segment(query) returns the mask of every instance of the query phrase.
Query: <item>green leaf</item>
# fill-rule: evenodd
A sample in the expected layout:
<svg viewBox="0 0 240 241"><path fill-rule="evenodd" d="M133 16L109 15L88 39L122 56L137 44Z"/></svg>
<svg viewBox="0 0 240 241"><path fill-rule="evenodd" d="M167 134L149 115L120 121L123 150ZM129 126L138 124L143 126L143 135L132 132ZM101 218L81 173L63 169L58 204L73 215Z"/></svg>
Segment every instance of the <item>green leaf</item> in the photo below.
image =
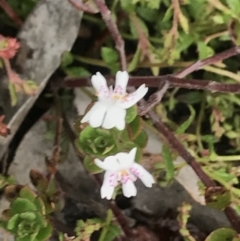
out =
<svg viewBox="0 0 240 241"><path fill-rule="evenodd" d="M234 41L236 45L240 45L240 22L239 21L235 21L233 25L233 27L232 31L233 31L235 36L234 37L235 41Z"/></svg>
<svg viewBox="0 0 240 241"><path fill-rule="evenodd" d="M86 154L95 155L93 156L99 157L103 157L107 155L115 154L118 150L114 136L112 136L111 130L107 130L99 128L92 128L91 126L87 126L80 134L78 141L76 143L78 147L78 148Z"/></svg>
<svg viewBox="0 0 240 241"><path fill-rule="evenodd" d="M141 131L134 140L134 143L138 145L139 147L143 149L145 147L146 147L148 140L148 136L145 130L141 130Z"/></svg>
<svg viewBox="0 0 240 241"><path fill-rule="evenodd" d="M0 173L0 189L4 188L5 186L10 184L11 185L16 183L13 177L12 176L8 176L2 175Z"/></svg>
<svg viewBox="0 0 240 241"><path fill-rule="evenodd" d="M130 123L134 120L137 115L137 105L135 105L127 109L126 118L125 117L126 123Z"/></svg>
<svg viewBox="0 0 240 241"><path fill-rule="evenodd" d="M30 171L29 177L30 175L30 179L32 183L37 189L38 191L43 192L45 191L48 185L48 181L44 175L40 172L38 170L32 169Z"/></svg>
<svg viewBox="0 0 240 241"><path fill-rule="evenodd" d="M66 51L62 54L61 59L61 66L62 68L66 68L68 66L73 63L74 59L73 55L69 52L67 51Z"/></svg>
<svg viewBox="0 0 240 241"><path fill-rule="evenodd" d="M227 3L232 12L235 16L236 17L240 17L240 1L238 0L226 0Z"/></svg>
<svg viewBox="0 0 240 241"><path fill-rule="evenodd" d="M128 67L128 72L132 72L133 71L137 68L141 54L141 50L139 46L138 46L136 51L131 62Z"/></svg>
<svg viewBox="0 0 240 241"><path fill-rule="evenodd" d="M162 0L149 0L148 3L148 7L152 9L158 9L160 6Z"/></svg>
<svg viewBox="0 0 240 241"><path fill-rule="evenodd" d="M13 86L12 81L11 83L9 79L9 91L11 99L11 106L15 106L17 102L17 96L14 85Z"/></svg>
<svg viewBox="0 0 240 241"><path fill-rule="evenodd" d="M112 224L108 226L108 230L105 237L104 241L111 241L115 239L115 238L120 236L121 232L121 231L118 226Z"/></svg>
<svg viewBox="0 0 240 241"><path fill-rule="evenodd" d="M19 214L19 217L22 219L26 219L28 221L34 221L36 217L36 214L33 212L26 212Z"/></svg>
<svg viewBox="0 0 240 241"><path fill-rule="evenodd" d="M130 26L130 30L133 37L135 38L139 38L139 33L137 29L137 27L146 35L144 36L148 37L149 35L149 33L147 25L142 20L136 16L134 16L134 17L137 22L138 23L132 22L134 21L129 21ZM135 25L137 24L137 26Z"/></svg>
<svg viewBox="0 0 240 241"><path fill-rule="evenodd" d="M122 0L120 1L121 7L122 9L127 12L133 12L135 9L135 5L130 2L132 1L126 0Z"/></svg>
<svg viewBox="0 0 240 241"><path fill-rule="evenodd" d="M26 236L22 238L17 237L19 238L16 238L16 241L30 241L29 238L30 240L29 236Z"/></svg>
<svg viewBox="0 0 240 241"><path fill-rule="evenodd" d="M181 134L184 133L191 124L195 118L195 115L196 113L193 107L189 105L190 115L188 119L179 127L178 128L175 133L177 134Z"/></svg>
<svg viewBox="0 0 240 241"><path fill-rule="evenodd" d="M49 239L52 234L52 232L53 230L51 225L49 223L47 226L39 230L38 235L37 233L36 240L39 241L45 241Z"/></svg>
<svg viewBox="0 0 240 241"><path fill-rule="evenodd" d="M56 180L55 178L52 178L49 182L48 186L46 190L46 192L49 194L47 195L54 196L58 191Z"/></svg>
<svg viewBox="0 0 240 241"><path fill-rule="evenodd" d="M230 205L231 201L231 195L230 191L224 189L224 187L220 187L212 187L205 189L205 198L207 205L211 207L219 210L223 210L228 206Z"/></svg>
<svg viewBox="0 0 240 241"><path fill-rule="evenodd" d="M138 6L136 10L138 15L145 20L149 22L153 22L152 23L156 22L157 17L158 19L159 14L158 10L154 9L147 8L143 6Z"/></svg>
<svg viewBox="0 0 240 241"><path fill-rule="evenodd" d="M205 241L233 241L234 236L237 234L236 231L230 228L220 228L216 230L211 233L210 234L206 239Z"/></svg>
<svg viewBox="0 0 240 241"><path fill-rule="evenodd" d="M165 145L163 145L162 150L162 155L164 163L166 170L166 176L167 180L172 180L174 177L174 167L172 154L169 148Z"/></svg>
<svg viewBox="0 0 240 241"><path fill-rule="evenodd" d="M66 74L70 77L87 77L91 76L91 73L89 71L82 67L70 67L66 69L65 70Z"/></svg>
<svg viewBox="0 0 240 241"><path fill-rule="evenodd" d="M128 127L129 127L128 131L129 129L129 135L132 140L136 138L140 132L142 128L142 122L141 117L137 116L136 117L131 123L129 123Z"/></svg>
<svg viewBox="0 0 240 241"><path fill-rule="evenodd" d="M189 32L189 24L188 20L182 12L180 10L178 17L179 17L179 21L182 28L185 33L188 34Z"/></svg>
<svg viewBox="0 0 240 241"><path fill-rule="evenodd" d="M94 158L93 160L90 156L85 156L83 163L84 163L84 166L89 172L94 174L103 172L103 170L98 167L94 162Z"/></svg>
<svg viewBox="0 0 240 241"><path fill-rule="evenodd" d="M0 57L0 69L2 69L4 65L3 66L3 61Z"/></svg>
<svg viewBox="0 0 240 241"><path fill-rule="evenodd" d="M198 50L199 54L199 59L201 60L209 57L213 55L214 54L214 50L210 47L208 46L203 42L198 42L197 45Z"/></svg>
<svg viewBox="0 0 240 241"><path fill-rule="evenodd" d="M115 49L108 47L102 47L101 50L101 55L105 63L110 64L116 63L118 60L118 54Z"/></svg>
<svg viewBox="0 0 240 241"><path fill-rule="evenodd" d="M11 210L12 214L27 212L32 212L37 211L37 209L35 205L30 201L26 199L22 198L18 197L20 198L15 199L11 205Z"/></svg>
<svg viewBox="0 0 240 241"><path fill-rule="evenodd" d="M172 8L168 8L163 17L162 22L161 20L162 23L167 22L170 20L173 15L173 9Z"/></svg>
<svg viewBox="0 0 240 241"><path fill-rule="evenodd" d="M33 201L38 211L43 215L47 214L46 213L46 210L45 205L43 201L40 197L36 197L38 198L34 198L36 199Z"/></svg>
<svg viewBox="0 0 240 241"><path fill-rule="evenodd" d="M7 224L7 228L8 230L12 230L17 226L19 219L19 214L16 214L12 217L11 217Z"/></svg>
<svg viewBox="0 0 240 241"><path fill-rule="evenodd" d="M180 95L177 96L177 100L182 103L191 104L191 105L197 103L201 102L203 97L203 92L199 91L193 91Z"/></svg>
<svg viewBox="0 0 240 241"><path fill-rule="evenodd" d="M25 199L27 199L32 202L34 201L37 195L37 194L32 191L31 189L26 186L22 188L19 195L21 195L19 196Z"/></svg>

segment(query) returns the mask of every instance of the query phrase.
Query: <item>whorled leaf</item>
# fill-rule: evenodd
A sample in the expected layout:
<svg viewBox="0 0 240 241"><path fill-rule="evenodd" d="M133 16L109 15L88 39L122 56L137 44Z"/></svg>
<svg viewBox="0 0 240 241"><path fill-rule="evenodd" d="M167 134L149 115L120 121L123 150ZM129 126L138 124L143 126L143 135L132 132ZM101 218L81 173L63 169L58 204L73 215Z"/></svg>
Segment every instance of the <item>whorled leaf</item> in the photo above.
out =
<svg viewBox="0 0 240 241"><path fill-rule="evenodd" d="M12 203L10 209L11 207L11 211L13 215L14 214L26 212L33 212L37 211L37 209L33 202L29 201L28 199L22 198L18 197L20 198L16 198Z"/></svg>
<svg viewBox="0 0 240 241"><path fill-rule="evenodd" d="M33 190L32 191L29 187L25 186L20 190L19 196L22 198L29 200L29 201L33 202L37 196L37 195Z"/></svg>
<svg viewBox="0 0 240 241"><path fill-rule="evenodd" d="M77 147L79 147L82 152L88 155L90 155L98 157L103 157L108 156L112 154L116 154L118 152L118 148L116 144L116 141L112 134L110 130L107 130L99 128L92 128L91 126L87 126L80 134L78 139L76 142Z"/></svg>

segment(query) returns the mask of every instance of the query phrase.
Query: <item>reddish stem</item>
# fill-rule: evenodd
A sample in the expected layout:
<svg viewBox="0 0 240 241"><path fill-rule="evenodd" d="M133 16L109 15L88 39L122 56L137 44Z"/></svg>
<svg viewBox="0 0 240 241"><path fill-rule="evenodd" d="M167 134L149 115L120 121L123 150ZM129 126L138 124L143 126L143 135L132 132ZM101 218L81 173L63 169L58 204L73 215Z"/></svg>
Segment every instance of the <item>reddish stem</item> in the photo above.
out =
<svg viewBox="0 0 240 241"><path fill-rule="evenodd" d="M0 6L4 11L13 21L18 27L21 27L23 23L21 19L18 16L13 9L6 0L0 0Z"/></svg>

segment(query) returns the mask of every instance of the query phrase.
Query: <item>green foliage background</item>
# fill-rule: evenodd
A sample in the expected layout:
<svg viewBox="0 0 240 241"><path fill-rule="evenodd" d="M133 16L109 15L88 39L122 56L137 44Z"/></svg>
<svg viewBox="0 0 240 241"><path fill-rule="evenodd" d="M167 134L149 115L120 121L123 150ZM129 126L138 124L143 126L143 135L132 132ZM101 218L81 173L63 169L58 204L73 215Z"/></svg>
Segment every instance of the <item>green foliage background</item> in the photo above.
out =
<svg viewBox="0 0 240 241"><path fill-rule="evenodd" d="M108 0L108 5L125 41L128 64L128 70L131 74L142 75L149 75L170 74L178 72L193 63L240 44L240 0ZM232 205L240 215L240 194L238 178L240 174L240 169L237 164L240 159L240 96L231 94L211 93L207 91L185 90L176 88L168 91L163 101L155 107L155 111L159 116L175 133L179 139L202 166L203 170L226 189L227 205L230 200ZM89 76L98 68L114 75L119 68L119 61L115 45L109 34L105 32L106 26L99 15L83 14L83 25L90 29L93 28L99 34L91 36L92 47L91 51L84 51L75 47L71 53L65 53L62 59L61 70L67 75L73 77L84 77ZM230 59L207 66L187 77L200 79L213 80L224 83L233 83L240 82L239 70L240 66L240 58L237 56ZM164 146L163 153L164 162L155 166L156 177L160 172L165 171L164 179L158 182L163 185L174 179L174 171L178 171L181 167L173 165L174 153L166 146ZM25 19L33 8L37 1L29 0L20 1L12 0L8 2L21 18ZM212 234L207 240L215 240L224 233L231 239L235 234L230 230L219 230L216 234ZM0 14L0 18L6 26L15 26L5 14ZM142 125L154 131L150 120L144 120ZM224 208L220 195L220 200L219 209ZM96 48L93 45L100 42Z"/></svg>

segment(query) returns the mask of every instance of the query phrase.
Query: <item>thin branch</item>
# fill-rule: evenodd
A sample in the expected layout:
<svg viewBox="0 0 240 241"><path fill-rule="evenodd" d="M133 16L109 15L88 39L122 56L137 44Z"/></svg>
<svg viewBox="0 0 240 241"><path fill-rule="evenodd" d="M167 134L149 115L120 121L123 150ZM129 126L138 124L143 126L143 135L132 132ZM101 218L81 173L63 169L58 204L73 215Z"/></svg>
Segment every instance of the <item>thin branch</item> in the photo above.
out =
<svg viewBox="0 0 240 241"><path fill-rule="evenodd" d="M54 88L53 90L54 100L55 104L56 116L56 128L55 133L53 150L51 159L47 161L48 172L47 176L48 180L49 180L54 177L57 171L56 165L57 165L60 159L61 146L60 146L62 130L63 129L62 118L62 110L60 101L61 101L57 92Z"/></svg>
<svg viewBox="0 0 240 241"><path fill-rule="evenodd" d="M149 87L158 87L162 83L169 82L169 88L173 88L178 87L188 89L207 90L212 92L229 93L240 93L240 83L233 84L229 84L221 83L215 81L209 80L187 79L185 79L169 75L163 76L156 76L158 77L151 76L147 77L141 76L136 76L130 77L129 82L129 86L137 87L144 84ZM83 87L87 86L91 86L90 78L66 78L64 82L62 82L62 87L71 88ZM114 84L114 76L106 76L106 77L109 86ZM61 81L57 82L60 83Z"/></svg>
<svg viewBox="0 0 240 241"><path fill-rule="evenodd" d="M19 17L15 12L13 9L6 0L0 0L0 6L4 11L13 21L18 27L21 27L23 23L21 19Z"/></svg>
<svg viewBox="0 0 240 241"><path fill-rule="evenodd" d="M205 174L206 173L202 170L201 166L195 159L185 148L183 145L175 136L162 122L156 114L151 110L148 113L151 119L153 120L154 124L161 134L166 138L169 143L170 146L176 150L177 150L180 155L193 169L199 177L201 181L205 184L206 187L212 187L217 185Z"/></svg>
<svg viewBox="0 0 240 241"><path fill-rule="evenodd" d="M185 69L174 75L176 77L183 78L191 73L200 69L206 65L210 65L215 63L220 62L233 56L240 54L240 46L237 46L222 52L211 57L207 58L203 60L198 61Z"/></svg>
<svg viewBox="0 0 240 241"><path fill-rule="evenodd" d="M232 226L238 233L239 235L240 231L240 220L238 215L232 207L226 207L224 211L227 217L232 225Z"/></svg>
<svg viewBox="0 0 240 241"><path fill-rule="evenodd" d="M111 12L110 11L106 5L105 0L95 0L103 19L105 22L113 39L114 39L116 49L118 50L121 67L122 70L126 70L127 68L127 64L125 52L125 45L123 40L119 32L116 24L113 20L111 16Z"/></svg>
<svg viewBox="0 0 240 241"><path fill-rule="evenodd" d="M157 104L155 103L159 103L168 89L169 87L169 83L170 82L166 81L160 90L155 93L152 95L150 97L146 105L142 106L140 105L138 109L138 114L141 116L145 115L148 112Z"/></svg>

